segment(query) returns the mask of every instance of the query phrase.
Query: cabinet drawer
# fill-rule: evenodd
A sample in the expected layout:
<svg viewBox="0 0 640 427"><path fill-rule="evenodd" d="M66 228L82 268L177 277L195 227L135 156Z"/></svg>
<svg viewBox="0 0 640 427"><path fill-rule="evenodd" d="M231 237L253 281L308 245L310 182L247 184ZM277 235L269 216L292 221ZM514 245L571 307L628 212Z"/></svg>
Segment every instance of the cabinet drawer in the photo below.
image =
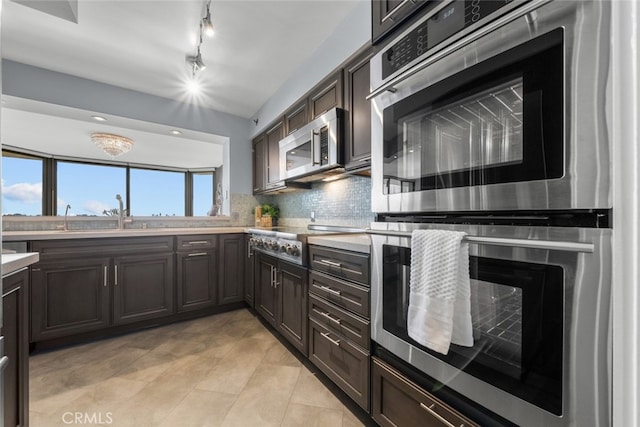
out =
<svg viewBox="0 0 640 427"><path fill-rule="evenodd" d="M342 335L355 343L368 350L370 346L370 322L355 316L311 294L310 296L309 317L313 319L327 328Z"/></svg>
<svg viewBox="0 0 640 427"><path fill-rule="evenodd" d="M181 251L184 250L202 249L215 248L217 245L218 235L187 235L185 236L177 236L177 250Z"/></svg>
<svg viewBox="0 0 640 427"><path fill-rule="evenodd" d="M350 280L369 286L369 256L365 254L327 248L326 247L309 245L309 258L312 270L322 271L337 277Z"/></svg>
<svg viewBox="0 0 640 427"><path fill-rule="evenodd" d="M331 277L324 274L311 271L309 276L311 292L320 296L340 307L349 310L366 318L370 318L370 289L360 286Z"/></svg>
<svg viewBox="0 0 640 427"><path fill-rule="evenodd" d="M309 324L309 357L311 361L360 406L365 410L369 411L369 354L352 344L342 336L332 332L311 318Z"/></svg>
<svg viewBox="0 0 640 427"><path fill-rule="evenodd" d="M417 386L387 364L374 357L372 373L372 417L379 425L385 427L408 426L412 425L421 426L442 426L469 427L478 426L447 405Z"/></svg>

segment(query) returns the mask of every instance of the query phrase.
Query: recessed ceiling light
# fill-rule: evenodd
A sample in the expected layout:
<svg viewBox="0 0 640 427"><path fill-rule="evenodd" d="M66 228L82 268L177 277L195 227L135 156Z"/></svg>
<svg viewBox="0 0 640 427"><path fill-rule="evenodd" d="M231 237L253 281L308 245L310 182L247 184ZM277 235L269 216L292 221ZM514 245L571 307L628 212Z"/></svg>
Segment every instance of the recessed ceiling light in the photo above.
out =
<svg viewBox="0 0 640 427"><path fill-rule="evenodd" d="M169 132L173 135L178 135L182 134L182 132L178 130L172 130Z"/></svg>
<svg viewBox="0 0 640 427"><path fill-rule="evenodd" d="M93 118L93 119L97 121L106 121L108 120L104 117L95 115L91 117Z"/></svg>

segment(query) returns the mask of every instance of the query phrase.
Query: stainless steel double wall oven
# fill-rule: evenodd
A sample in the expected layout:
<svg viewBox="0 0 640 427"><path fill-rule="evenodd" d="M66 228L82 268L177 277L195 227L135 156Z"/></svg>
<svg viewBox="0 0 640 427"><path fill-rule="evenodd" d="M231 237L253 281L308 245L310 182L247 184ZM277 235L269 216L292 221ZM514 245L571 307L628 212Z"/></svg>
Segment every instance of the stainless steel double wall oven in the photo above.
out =
<svg viewBox="0 0 640 427"><path fill-rule="evenodd" d="M610 360L611 224L610 149L607 122L607 89L609 81L610 2L558 0L505 1L455 0L433 3L420 18L377 53L371 61L372 101L372 206L378 221L372 225L372 338L381 352L419 372L476 409L489 413L482 423L530 426L610 426L611 373ZM465 230L470 248L471 303L475 343L472 349L453 345L446 356L428 350L408 337L406 327L409 285L411 231L426 228Z"/></svg>

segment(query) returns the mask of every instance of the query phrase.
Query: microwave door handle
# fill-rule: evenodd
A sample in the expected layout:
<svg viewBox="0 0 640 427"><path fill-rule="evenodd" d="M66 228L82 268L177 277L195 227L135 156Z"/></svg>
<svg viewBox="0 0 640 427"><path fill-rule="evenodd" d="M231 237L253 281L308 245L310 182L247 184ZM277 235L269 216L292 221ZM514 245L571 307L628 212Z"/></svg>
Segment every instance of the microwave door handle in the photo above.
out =
<svg viewBox="0 0 640 427"><path fill-rule="evenodd" d="M311 129L311 142L312 162L312 166L320 165L321 163L319 157L319 150L316 150L316 135L320 135L318 131L317 133L315 129ZM316 160L317 156L319 158Z"/></svg>

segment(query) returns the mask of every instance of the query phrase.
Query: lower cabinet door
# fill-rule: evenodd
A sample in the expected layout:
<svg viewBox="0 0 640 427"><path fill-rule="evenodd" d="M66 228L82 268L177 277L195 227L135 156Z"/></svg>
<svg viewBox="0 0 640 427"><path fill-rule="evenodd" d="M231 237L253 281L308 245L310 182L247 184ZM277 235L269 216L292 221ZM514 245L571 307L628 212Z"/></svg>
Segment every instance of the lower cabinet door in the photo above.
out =
<svg viewBox="0 0 640 427"><path fill-rule="evenodd" d="M309 359L361 407L369 412L369 379L370 359L369 354L342 337L330 331L313 319L309 319Z"/></svg>
<svg viewBox="0 0 640 427"><path fill-rule="evenodd" d="M28 324L29 324L28 311L29 304L28 300L29 276L27 269L2 278L3 291L2 300L2 327L1 332L4 342L4 355L9 359L4 371L3 396L4 412L3 417L4 427L28 426L29 382L28 369L29 365Z"/></svg>
<svg viewBox="0 0 640 427"><path fill-rule="evenodd" d="M432 427L472 427L477 425L406 378L399 372L374 356L372 372L372 418L382 427L402 427L409 426Z"/></svg>
<svg viewBox="0 0 640 427"><path fill-rule="evenodd" d="M275 326L276 322L276 297L277 289L275 286L275 281L277 269L277 259L257 253L255 263L255 308L265 319Z"/></svg>
<svg viewBox="0 0 640 427"><path fill-rule="evenodd" d="M307 288L307 269L283 263L279 263L280 268L278 273L276 282L278 301L278 318L277 327L281 334L299 350L307 357L307 324L308 320L307 297L308 293Z"/></svg>
<svg viewBox="0 0 640 427"><path fill-rule="evenodd" d="M168 315L174 313L173 300L173 272L174 254L165 254L123 256L114 259L114 267L113 296L114 324L124 324Z"/></svg>
<svg viewBox="0 0 640 427"><path fill-rule="evenodd" d="M216 250L211 249L201 252L177 253L177 311L185 311L199 309L214 306L217 301L217 270L216 272L217 255Z"/></svg>
<svg viewBox="0 0 640 427"><path fill-rule="evenodd" d="M110 301L109 269L111 262L111 258L89 258L84 259L43 262L35 264L32 268L31 279L31 337L30 341L34 342L106 328L110 325L109 311Z"/></svg>

